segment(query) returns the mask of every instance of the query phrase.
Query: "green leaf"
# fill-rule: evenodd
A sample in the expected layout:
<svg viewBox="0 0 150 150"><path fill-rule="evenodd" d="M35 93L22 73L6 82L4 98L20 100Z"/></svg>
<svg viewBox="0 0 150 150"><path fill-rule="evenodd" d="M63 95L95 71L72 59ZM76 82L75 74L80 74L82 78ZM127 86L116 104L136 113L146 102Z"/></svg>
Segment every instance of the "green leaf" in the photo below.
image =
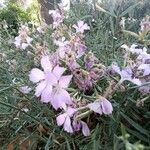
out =
<svg viewBox="0 0 150 150"><path fill-rule="evenodd" d="M51 138L52 135L50 135L45 146L44 150L49 150L49 145L52 143Z"/></svg>
<svg viewBox="0 0 150 150"><path fill-rule="evenodd" d="M66 139L67 149L70 150L71 150L71 148L69 142L67 138L64 139Z"/></svg>
<svg viewBox="0 0 150 150"><path fill-rule="evenodd" d="M123 17L124 16L131 11L140 4L140 3L141 2L137 3L129 7L124 11L120 14L120 17Z"/></svg>
<svg viewBox="0 0 150 150"><path fill-rule="evenodd" d="M148 138L146 137L145 137L138 132L132 130L128 128L125 129L131 134L135 136L142 141L149 143L150 142Z"/></svg>
<svg viewBox="0 0 150 150"><path fill-rule="evenodd" d="M123 118L127 120L130 125L131 125L140 132L148 136L149 137L150 136L150 132L149 131L142 128L142 126L141 126L135 122L126 115L121 112L122 113L120 113Z"/></svg>
<svg viewBox="0 0 150 150"><path fill-rule="evenodd" d="M131 31L123 30L122 31L123 33L133 36L136 38L139 38L139 35Z"/></svg>
<svg viewBox="0 0 150 150"><path fill-rule="evenodd" d="M103 8L96 4L96 8L100 11L105 13L113 17L117 18L118 17L114 14L113 14L110 12L104 9Z"/></svg>

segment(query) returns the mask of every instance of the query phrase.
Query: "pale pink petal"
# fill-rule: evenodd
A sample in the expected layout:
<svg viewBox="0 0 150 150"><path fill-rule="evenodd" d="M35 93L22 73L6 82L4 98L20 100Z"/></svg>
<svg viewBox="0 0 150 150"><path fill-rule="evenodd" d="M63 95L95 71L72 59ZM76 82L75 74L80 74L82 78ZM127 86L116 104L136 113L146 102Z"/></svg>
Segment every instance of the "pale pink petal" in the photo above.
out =
<svg viewBox="0 0 150 150"><path fill-rule="evenodd" d="M139 79L135 78L131 79L129 79L127 80L139 86L143 84L142 83Z"/></svg>
<svg viewBox="0 0 150 150"><path fill-rule="evenodd" d="M51 71L52 69L52 65L49 59L49 56L42 56L41 61L41 65L45 72Z"/></svg>
<svg viewBox="0 0 150 150"><path fill-rule="evenodd" d="M30 45L26 43L22 43L21 46L22 49L24 50Z"/></svg>
<svg viewBox="0 0 150 150"><path fill-rule="evenodd" d="M54 109L56 110L62 106L60 105L64 105L64 102L61 102L61 100L58 94L57 95L57 90L53 90L51 95L50 102Z"/></svg>
<svg viewBox="0 0 150 150"><path fill-rule="evenodd" d="M81 121L73 120L72 126L73 126L74 131L79 131L81 127Z"/></svg>
<svg viewBox="0 0 150 150"><path fill-rule="evenodd" d="M27 43L29 44L34 40L28 36L26 39Z"/></svg>
<svg viewBox="0 0 150 150"><path fill-rule="evenodd" d="M47 84L45 88L42 92L41 97L41 101L45 103L51 102L50 101L51 99L52 87L50 84Z"/></svg>
<svg viewBox="0 0 150 150"><path fill-rule="evenodd" d="M121 72L120 68L117 63L114 62L111 66L113 70L117 73L121 75Z"/></svg>
<svg viewBox="0 0 150 150"><path fill-rule="evenodd" d="M70 133L73 133L73 130L71 124L71 120L69 116L67 116L65 121L64 124L64 130Z"/></svg>
<svg viewBox="0 0 150 150"><path fill-rule="evenodd" d="M89 30L91 28L85 23L83 26L84 31L85 30Z"/></svg>
<svg viewBox="0 0 150 150"><path fill-rule="evenodd" d="M46 83L47 82L44 81L40 82L37 86L35 90L35 94L38 98L42 93L42 91L45 89L46 85Z"/></svg>
<svg viewBox="0 0 150 150"><path fill-rule="evenodd" d="M30 80L35 83L36 83L44 79L45 79L45 75L44 72L37 68L33 68L35 69L32 69L29 75Z"/></svg>
<svg viewBox="0 0 150 150"><path fill-rule="evenodd" d="M112 105L108 100L104 98L105 99L101 100L100 104L101 103L102 110L104 114L112 114L113 109Z"/></svg>
<svg viewBox="0 0 150 150"><path fill-rule="evenodd" d="M77 25L74 24L72 27L76 29L78 28Z"/></svg>
<svg viewBox="0 0 150 150"><path fill-rule="evenodd" d="M84 136L89 136L90 135L90 131L86 123L82 121L81 120L82 128L82 132Z"/></svg>
<svg viewBox="0 0 150 150"><path fill-rule="evenodd" d="M56 118L57 124L58 126L62 126L64 123L67 116L67 114L65 113L60 115Z"/></svg>
<svg viewBox="0 0 150 150"><path fill-rule="evenodd" d="M67 88L68 87L70 82L72 78L72 75L65 75L67 76L62 76L59 81L59 83L60 87L65 88Z"/></svg>
<svg viewBox="0 0 150 150"><path fill-rule="evenodd" d="M22 92L22 93L27 94L31 91L31 88L27 86L23 86L18 89Z"/></svg>
<svg viewBox="0 0 150 150"><path fill-rule="evenodd" d="M138 68L139 70L143 70L144 71L143 75L145 76L150 75L150 64L141 64Z"/></svg>
<svg viewBox="0 0 150 150"><path fill-rule="evenodd" d="M19 45L20 47L21 42L21 38L22 37L19 36L15 37L15 41L14 43L18 49Z"/></svg>
<svg viewBox="0 0 150 150"><path fill-rule="evenodd" d="M57 89L55 90L54 90L51 96L51 103L53 107L57 110L59 108L63 108L64 104L72 104L72 103L69 93L63 89Z"/></svg>
<svg viewBox="0 0 150 150"><path fill-rule="evenodd" d="M74 25L71 27L75 28L77 33L79 32L84 33L84 30L89 30L91 28L85 23L83 22L85 21L81 21L81 20L77 22L77 25Z"/></svg>
<svg viewBox="0 0 150 150"><path fill-rule="evenodd" d="M65 71L66 69L63 67L56 66L53 70L54 75L56 76L58 80L59 80L62 75Z"/></svg>
<svg viewBox="0 0 150 150"><path fill-rule="evenodd" d="M77 23L78 27L82 27L84 24L84 22L82 21L78 21Z"/></svg>
<svg viewBox="0 0 150 150"><path fill-rule="evenodd" d="M63 59L65 56L65 52L64 48L59 47L58 52L59 57Z"/></svg>
<svg viewBox="0 0 150 150"><path fill-rule="evenodd" d="M74 108L68 107L67 111L66 112L68 116L72 117L73 115L77 110Z"/></svg>
<svg viewBox="0 0 150 150"><path fill-rule="evenodd" d="M125 49L128 50L129 50L129 47L125 44L124 44L120 47Z"/></svg>
<svg viewBox="0 0 150 150"><path fill-rule="evenodd" d="M100 102L98 101L96 101L92 103L87 105L87 107L88 107L93 111L97 113L102 114L102 111L100 106Z"/></svg>
<svg viewBox="0 0 150 150"><path fill-rule="evenodd" d="M45 76L46 76L45 80L46 78L46 82L52 85L58 84L57 83L58 81L56 77L52 72L48 72L48 74L47 72Z"/></svg>

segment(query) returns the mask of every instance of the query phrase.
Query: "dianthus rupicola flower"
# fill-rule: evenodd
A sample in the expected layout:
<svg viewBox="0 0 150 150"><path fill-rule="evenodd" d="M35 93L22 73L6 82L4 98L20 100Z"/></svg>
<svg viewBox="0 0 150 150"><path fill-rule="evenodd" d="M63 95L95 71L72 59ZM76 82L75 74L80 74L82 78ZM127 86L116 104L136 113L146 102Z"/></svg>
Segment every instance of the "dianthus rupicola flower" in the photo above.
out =
<svg viewBox="0 0 150 150"><path fill-rule="evenodd" d="M121 78L119 82L120 84L125 81L126 81L126 80L131 82L137 85L141 85L141 81L139 79L131 77L133 76L133 74L132 69L129 67L125 67L125 68L121 70L119 66L116 64L112 64L112 66L111 66L113 70L114 71L119 74Z"/></svg>
<svg viewBox="0 0 150 150"><path fill-rule="evenodd" d="M15 38L15 42L14 43L17 48L20 48L24 50L25 49L29 46L33 39L28 36L21 37L23 36L20 35L16 37Z"/></svg>
<svg viewBox="0 0 150 150"><path fill-rule="evenodd" d="M63 21L65 17L64 18L64 13L63 15L61 11L57 9L58 10L50 10L49 13L52 17L53 19L53 28L57 28Z"/></svg>
<svg viewBox="0 0 150 150"><path fill-rule="evenodd" d="M146 54L147 50L145 47L143 49L139 48L136 48L139 46L135 44L130 45L132 46L130 47L129 47L125 44L120 47L126 49L126 51L128 51L134 54L138 54L136 55L142 54Z"/></svg>
<svg viewBox="0 0 150 150"><path fill-rule="evenodd" d="M73 123L73 127L74 131L79 131L81 129L84 136L89 136L90 134L90 130L87 124L88 123L84 123L86 122L80 120L76 121L74 119Z"/></svg>
<svg viewBox="0 0 150 150"><path fill-rule="evenodd" d="M83 22L85 21L81 21L81 20L77 22L77 25L75 24L71 27L75 28L77 33L79 32L80 33L84 33L85 30L90 30L90 27L85 23Z"/></svg>
<svg viewBox="0 0 150 150"><path fill-rule="evenodd" d="M93 111L100 114L101 116L103 113L107 115L112 114L113 108L111 103L105 98L101 96L100 95L99 99L94 102L87 105L87 107L88 107Z"/></svg>
<svg viewBox="0 0 150 150"><path fill-rule="evenodd" d="M54 40L54 42L58 47L57 51L59 56L59 57L63 59L65 56L66 52L68 52L71 48L69 44L71 43L64 38L66 37L62 37L62 38L58 40Z"/></svg>
<svg viewBox="0 0 150 150"><path fill-rule="evenodd" d="M66 89L69 85L70 82L72 78L72 75L68 75L62 76L63 72L61 72L57 71L57 82L58 83L54 84L54 87L51 94L50 101L53 107L57 110L59 108L67 107L66 106L66 104L72 104L72 101L70 95L67 91Z"/></svg>
<svg viewBox="0 0 150 150"><path fill-rule="evenodd" d="M137 58L137 60L143 63L147 63L150 62L150 54L144 53L140 54Z"/></svg>
<svg viewBox="0 0 150 150"><path fill-rule="evenodd" d="M66 69L62 67L59 67L58 65L53 68L48 56L43 56L41 60L41 65L44 71L41 70L37 68L33 68L31 71L29 76L31 81L38 84L35 90L35 94L37 97L41 96L41 101L46 103L50 102L52 106L56 109L65 107L66 104L71 104L72 102L72 101L69 94L66 90L67 89L64 89L68 87L72 77L72 75L70 75L62 76L62 75Z"/></svg>
<svg viewBox="0 0 150 150"><path fill-rule="evenodd" d="M64 130L70 133L73 133L73 130L71 120L71 116L72 118L74 114L77 110L73 108L69 107L68 107L65 112L66 113L61 114L56 118L57 124L58 126L62 126L63 125Z"/></svg>
<svg viewBox="0 0 150 150"><path fill-rule="evenodd" d="M145 76L150 75L150 64L141 64L138 68L138 70L143 70L143 76Z"/></svg>
<svg viewBox="0 0 150 150"><path fill-rule="evenodd" d="M52 70L52 65L49 60L49 57L47 56L43 56L41 59L41 65L43 69L43 71L37 68L33 68L30 73L29 76L30 80L34 83L37 83L37 86L35 90L35 94L37 97L41 96L41 101L44 102L49 102L52 90L52 85L53 85L57 83L57 79L55 75L53 74L58 70L62 72L66 69L65 68L59 67L58 66L53 69L53 73Z"/></svg>
<svg viewBox="0 0 150 150"><path fill-rule="evenodd" d="M32 89L30 87L26 86L23 86L19 88L19 91L25 94L28 94Z"/></svg>

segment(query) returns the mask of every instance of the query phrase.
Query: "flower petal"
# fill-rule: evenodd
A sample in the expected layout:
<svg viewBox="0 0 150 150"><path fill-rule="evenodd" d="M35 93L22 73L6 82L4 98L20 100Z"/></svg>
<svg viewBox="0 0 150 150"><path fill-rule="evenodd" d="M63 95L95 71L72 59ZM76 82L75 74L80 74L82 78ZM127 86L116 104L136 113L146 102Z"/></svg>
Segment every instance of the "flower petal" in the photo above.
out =
<svg viewBox="0 0 150 150"><path fill-rule="evenodd" d="M27 43L29 44L34 40L28 36L26 39Z"/></svg>
<svg viewBox="0 0 150 150"><path fill-rule="evenodd" d="M42 93L42 92L46 86L46 82L45 81L41 81L43 82L40 82L37 86L35 90L35 94L38 98Z"/></svg>
<svg viewBox="0 0 150 150"><path fill-rule="evenodd" d="M100 106L100 102L98 101L96 101L92 103L87 105L87 107L91 109L93 111L97 113L102 114L102 111Z"/></svg>
<svg viewBox="0 0 150 150"><path fill-rule="evenodd" d="M144 71L143 75L145 76L150 74L150 64L141 64L138 68L139 70L143 70Z"/></svg>
<svg viewBox="0 0 150 150"><path fill-rule="evenodd" d="M143 84L142 83L139 79L135 78L131 79L129 79L127 80L139 86Z"/></svg>
<svg viewBox="0 0 150 150"><path fill-rule="evenodd" d="M90 135L90 131L86 123L82 121L81 120L82 128L82 132L84 136L89 136Z"/></svg>
<svg viewBox="0 0 150 150"><path fill-rule="evenodd" d="M42 92L41 97L41 101L45 103L51 102L50 101L51 99L52 87L50 84L47 84L45 88Z"/></svg>
<svg viewBox="0 0 150 150"><path fill-rule="evenodd" d="M22 43L21 46L22 49L24 50L30 45L26 43Z"/></svg>
<svg viewBox="0 0 150 150"><path fill-rule="evenodd" d="M69 107L68 106L66 113L68 116L72 117L73 115L77 110L77 109Z"/></svg>
<svg viewBox="0 0 150 150"><path fill-rule="evenodd" d="M44 72L37 68L33 68L35 69L32 69L29 75L30 80L34 83L36 83L44 79L45 79L45 75Z"/></svg>
<svg viewBox="0 0 150 150"><path fill-rule="evenodd" d="M53 107L57 110L59 108L63 108L64 106L64 104L72 104L72 103L69 93L63 89L57 89L53 90L51 97L51 103Z"/></svg>
<svg viewBox="0 0 150 150"><path fill-rule="evenodd" d="M59 81L59 83L60 87L65 88L67 88L68 87L70 82L72 78L72 75L65 75L67 76L62 76Z"/></svg>
<svg viewBox="0 0 150 150"><path fill-rule="evenodd" d="M53 70L52 69L52 65L49 59L49 56L42 56L41 61L41 65L45 72Z"/></svg>
<svg viewBox="0 0 150 150"><path fill-rule="evenodd" d="M60 115L56 118L57 124L58 126L62 126L64 123L67 116L67 114L65 113Z"/></svg>
<svg viewBox="0 0 150 150"><path fill-rule="evenodd" d="M101 103L102 110L104 114L112 114L113 109L112 105L107 99L103 98L100 103Z"/></svg>
<svg viewBox="0 0 150 150"><path fill-rule="evenodd" d="M58 80L59 80L62 75L65 71L66 69L64 67L60 67L57 65L53 70L54 75L56 76Z"/></svg>
<svg viewBox="0 0 150 150"><path fill-rule="evenodd" d="M48 72L47 74L46 72L46 80L48 84L53 85L57 84L58 81L56 77L52 72Z"/></svg>
<svg viewBox="0 0 150 150"><path fill-rule="evenodd" d="M18 89L22 92L22 93L27 94L31 91L31 88L27 86L23 86Z"/></svg>
<svg viewBox="0 0 150 150"><path fill-rule="evenodd" d="M73 130L71 124L71 120L69 116L67 116L65 121L64 124L64 130L70 133L73 133Z"/></svg>
<svg viewBox="0 0 150 150"><path fill-rule="evenodd" d="M121 72L120 68L116 62L112 63L111 67L116 73L121 74Z"/></svg>

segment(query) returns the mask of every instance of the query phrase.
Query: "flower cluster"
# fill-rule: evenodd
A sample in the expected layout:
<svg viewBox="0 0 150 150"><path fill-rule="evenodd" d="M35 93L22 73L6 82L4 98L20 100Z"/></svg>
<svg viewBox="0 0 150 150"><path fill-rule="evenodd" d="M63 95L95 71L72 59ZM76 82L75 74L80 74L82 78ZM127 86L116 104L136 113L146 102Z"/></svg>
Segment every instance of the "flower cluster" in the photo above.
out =
<svg viewBox="0 0 150 150"><path fill-rule="evenodd" d="M121 78L121 82L125 80L128 80L139 86L139 91L143 94L149 94L150 92L150 85L148 84L150 81L150 54L147 53L147 49L145 47L143 48L138 48L138 46L134 44L130 46L132 47L128 47L127 45L122 45L122 49L123 47L126 51L127 56L126 57L126 66L121 72L118 66L113 67L115 71L119 74L120 74Z"/></svg>
<svg viewBox="0 0 150 150"><path fill-rule="evenodd" d="M94 56L95 55L91 52L86 53L87 48L84 41L84 32L91 29L84 21L78 21L77 24L72 25L73 33L68 27L63 24L64 16L64 11L61 6L60 9L49 11L53 18L53 28L54 30L52 36L53 42L56 46L56 51L48 55L42 55L40 63L41 63L42 70L37 68L33 68L30 72L29 77L31 81L37 85L35 89L35 96L40 97L41 102L50 104L56 110L61 109L62 113L59 114L56 119L58 126L63 126L64 130L70 133L72 133L81 129L84 135L86 136L90 135L90 131L86 122L82 121L82 119L87 112L93 112L101 114L103 113L107 115L111 114L113 109L111 103L105 98L99 96L98 100L92 103L85 102L84 104L76 99L73 93L69 93L68 89L71 82L76 84L79 90L85 91L90 89L96 81L97 81L104 75L105 71L105 66L99 63L98 59ZM83 65L84 63L84 69L78 62L78 60L81 60L82 56L84 56ZM66 36L63 32L64 29L68 31Z"/></svg>
<svg viewBox="0 0 150 150"><path fill-rule="evenodd" d="M150 16L146 16L142 21L140 25L141 25L141 32L146 32L147 34L150 30Z"/></svg>
<svg viewBox="0 0 150 150"><path fill-rule="evenodd" d="M25 49L29 46L33 39L28 36L29 32L29 28L26 26L24 25L23 24L19 30L19 34L16 38L15 36L15 42L14 43L16 47L24 50Z"/></svg>
<svg viewBox="0 0 150 150"><path fill-rule="evenodd" d="M51 10L50 13L53 19L53 32L51 35L55 49L50 53L40 53L40 61L41 69L37 68L33 68L29 73L29 77L32 82L36 84L35 91L35 96L40 98L40 101L44 103L50 104L56 111L59 110L60 114L56 117L56 121L58 126L62 126L65 131L72 133L82 130L82 133L86 136L90 136L90 131L87 120L85 119L88 115L92 113L96 113L100 115L111 115L113 111L113 107L110 101L113 94L117 88L116 87L120 86L126 81L137 85L140 91L144 94L150 93L150 86L147 84L150 80L150 55L145 47L143 49L138 47L137 45L133 45L129 48L126 44L121 47L124 48L126 52L124 64L124 67L119 67L118 63L113 63L111 66L107 67L101 63L99 59L91 52L89 51L84 40L85 35L85 31L91 30L88 24L81 20L74 24L68 27L64 23L65 16L65 12L62 6L63 5L59 5L59 9ZM15 43L17 47L24 48L22 40L26 40L27 44L29 44L32 40L27 36L29 32L28 29L23 26L23 29L21 29ZM101 91L94 90L94 86L104 78L105 78L109 84L106 88ZM111 68L112 75L116 78L116 74L120 76L118 83L110 77L108 71ZM89 91L92 91L92 101L80 95L90 96ZM20 90L24 93L28 93L29 89L25 87ZM39 32L43 33L43 29L38 28ZM44 32L46 32L45 28ZM30 39L28 42L28 38Z"/></svg>

